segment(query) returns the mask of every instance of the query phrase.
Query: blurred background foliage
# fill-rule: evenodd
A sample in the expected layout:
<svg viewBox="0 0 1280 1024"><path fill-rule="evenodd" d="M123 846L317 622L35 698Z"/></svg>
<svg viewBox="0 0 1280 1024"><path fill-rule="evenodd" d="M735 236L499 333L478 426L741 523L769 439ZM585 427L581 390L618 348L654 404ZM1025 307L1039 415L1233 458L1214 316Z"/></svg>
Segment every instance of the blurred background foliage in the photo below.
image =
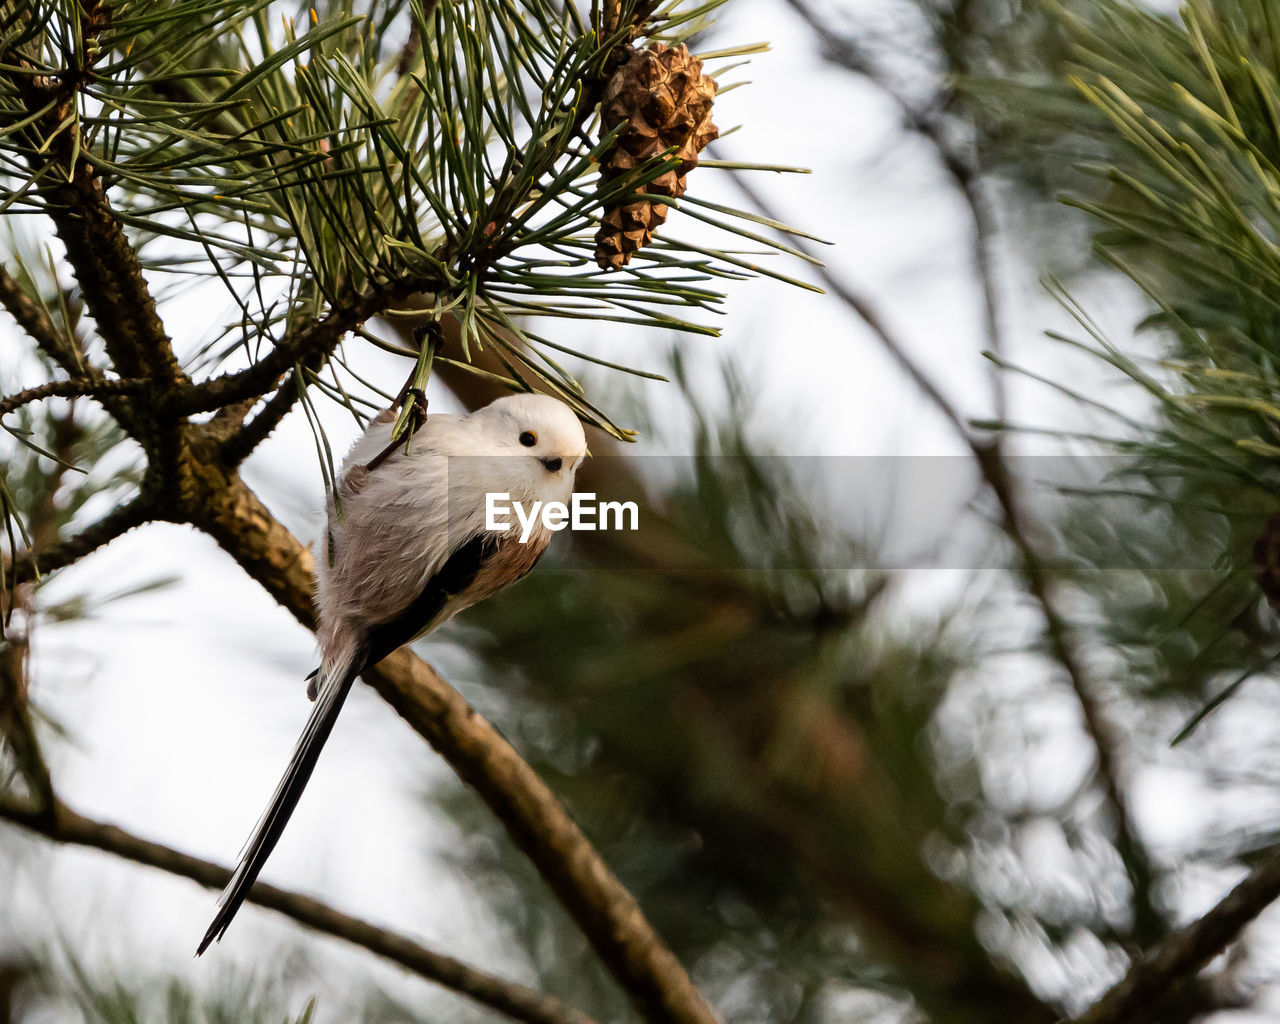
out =
<svg viewBox="0 0 1280 1024"><path fill-rule="evenodd" d="M1255 548L1276 505L1280 266L1280 13L1266 0L1194 0L1181 10L1120 0L896 0L876 5L777 1L809 31L817 58L882 92L908 139L922 139L972 220L974 277L986 293L986 340L999 372L1033 398L981 423L1013 446L1048 434L1066 451L1108 459L1104 483L1038 507L1057 559L1048 567L1113 734L1120 784L1134 810L1145 868L1128 862L1097 780L1096 745L1016 572L995 504L980 493L965 514L986 528L990 548L964 573L878 565L877 540L836 519L789 471L769 435L747 429L756 395L731 365L695 372L673 359L695 456L675 478L647 476L643 459L616 449L585 467L581 485L604 496L650 493L646 545L612 533L567 535L532 577L449 627L448 673L550 781L718 1008L732 1024L897 1021L1049 1023L1082 1010L1119 975L1139 944L1134 901L1150 901L1164 931L1200 912L1277 832L1280 625L1258 587ZM307 1021L327 1019L335 1004L306 1005L315 979L282 953L273 975L226 978L193 992L180 979L85 970L70 949L10 935L0 976L0 1021ZM450 857L497 920L524 973L603 1022L634 1015L534 872L459 782L424 784L423 814L446 814L461 837ZM1271 1019L1280 964L1274 926L1263 922L1163 1012L1162 1021ZM1073 379L1018 372L1029 347L1005 345L1008 264L1048 273L1076 327L1036 344L1090 355L1110 390L1083 394ZM114 478L72 476L17 446L4 474L5 499L51 530L112 490ZM75 464L108 467L114 438L59 404L6 422L55 455L77 445ZM480 1011L403 999L353 966L340 1013L366 1021L481 1019ZM1148 308L1130 336L1112 338L1089 317L1090 289L1110 274L1136 283ZM89 613L98 598L41 607L35 594L28 625L7 635L6 656L62 615ZM1195 827L1169 828L1160 803L1170 791L1196 801ZM482 384L440 373L467 405L487 400ZM1050 391L1075 409L1069 421L1035 419ZM1130 494L1118 518L1102 492ZM636 409L642 437L662 436ZM638 400L617 390L612 409Z"/></svg>

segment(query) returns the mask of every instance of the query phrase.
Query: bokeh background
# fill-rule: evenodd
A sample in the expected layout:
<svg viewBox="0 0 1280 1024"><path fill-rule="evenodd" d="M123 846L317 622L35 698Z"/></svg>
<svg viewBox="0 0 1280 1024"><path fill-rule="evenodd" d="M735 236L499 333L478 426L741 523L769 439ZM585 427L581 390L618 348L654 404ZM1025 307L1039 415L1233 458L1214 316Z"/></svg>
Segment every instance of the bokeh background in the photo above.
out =
<svg viewBox="0 0 1280 1024"><path fill-rule="evenodd" d="M634 447L596 438L582 485L644 500L644 537L562 534L534 575L417 646L550 781L728 1023L1049 1022L1079 1012L1123 974L1130 953L1209 908L1241 874L1280 823L1275 619L1249 576L1250 540L1267 501L1191 469L1168 500L1109 505L1096 492L1164 479L1144 461L1178 421L1134 367L1167 381L1180 326L1121 261L1098 258L1099 233L1124 228L1062 198L1125 209L1117 184L1087 165L1122 162L1123 142L1067 82L1081 61L1070 24L1120 5L1019 0L731 0L694 50L768 40L717 100L715 157L808 167L809 175L693 172L695 194L777 218L821 237L822 269L791 260L784 269L822 292L764 279L731 286L718 339L667 337L614 324L566 324L565 342L672 378L645 382L567 360L616 419L639 430ZM60 795L78 809L200 856L228 864L266 801L308 711L301 678L313 667L313 639L203 536L185 528L152 524L42 586L29 634L31 691ZM214 896L184 880L0 827L0 1021L481 1021L486 1012L369 957L250 906L209 956L191 959ZM636 1019L579 934L485 808L378 698L358 686L265 876L563 997L604 1022ZM975 438L1000 438L1037 494L1035 527L1106 728L1101 741L1053 648L967 440L915 377L922 373ZM1280 933L1267 914L1160 1019L1259 1022L1279 1015ZM245 466L246 479L297 536L314 537L324 502L322 472L305 418L295 412ZM229 311L219 286L182 283L161 304L178 344L192 350ZM96 460L84 508L59 478L49 508L91 519L127 484L131 455L112 450ZM41 380L7 321L0 326L2 392ZM1180 282L1177 250L1130 238L1125 254L1165 285ZM492 396L445 372L431 380L432 410L462 409ZM6 473L30 494L50 485L49 465L8 444ZM1222 325L1237 314L1266 337L1271 329L1226 290L1202 298ZM330 442L341 452L359 429L340 407L320 407ZM89 410L60 403L69 445L93 443ZM404 366L371 350L362 370L394 392ZM1233 695L1180 744L1170 742L1208 699L1229 687ZM1121 823L1099 767L1099 742L1129 819ZM1054 488L1082 458L1087 486L1067 495Z"/></svg>

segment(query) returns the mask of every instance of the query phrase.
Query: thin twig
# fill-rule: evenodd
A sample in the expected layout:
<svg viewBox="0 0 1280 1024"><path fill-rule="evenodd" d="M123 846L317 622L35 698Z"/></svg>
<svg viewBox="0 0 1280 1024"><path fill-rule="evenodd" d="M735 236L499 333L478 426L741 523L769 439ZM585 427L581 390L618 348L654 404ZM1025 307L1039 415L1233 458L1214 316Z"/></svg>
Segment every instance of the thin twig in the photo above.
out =
<svg viewBox="0 0 1280 1024"><path fill-rule="evenodd" d="M76 378L94 379L95 373L85 365L83 357L76 347L67 343L44 308L27 294L16 279L4 267L0 266L0 302L20 326L35 343L66 372Z"/></svg>
<svg viewBox="0 0 1280 1024"><path fill-rule="evenodd" d="M490 975L448 955L433 951L399 934L338 911L316 899L258 882L247 897L249 901L277 912L312 929L343 940L398 964L415 974L527 1024L593 1024L590 1017L556 999L528 987ZM142 838L116 826L84 817L58 801L53 817L42 815L36 807L0 792L0 817L55 841L93 848L191 880L211 889L224 887L232 873L229 869Z"/></svg>
<svg viewBox="0 0 1280 1024"><path fill-rule="evenodd" d="M196 384L172 388L162 402L166 412L175 415L186 415L217 410L233 403L259 397L276 388L283 376L308 357L327 357L347 333L419 288L431 291L431 283L419 277L411 285L406 278L361 294L342 306L331 309L323 318L305 322L288 331L280 343L261 359L246 369L230 372Z"/></svg>
<svg viewBox="0 0 1280 1024"><path fill-rule="evenodd" d="M918 106L894 88L856 40L836 32L803 0L786 0L789 5L819 38L825 59L871 82L898 106L903 127L924 140L935 150L940 164L952 180L968 209L971 226L971 251L975 275L982 298L984 325L990 351L1000 358L1005 350L994 256L995 220L982 189L982 176L975 157L965 152L946 135L943 116L955 100L955 92L943 88L925 107ZM992 364L991 379L996 418L1002 421L1006 417L1007 395L998 359Z"/></svg>
<svg viewBox="0 0 1280 1024"><path fill-rule="evenodd" d="M5 51L4 63L19 70L6 73L9 87L22 99L29 113L46 112L24 131L32 145L27 157L33 174L41 173L43 161L51 157L60 168L46 192L43 207L64 246L86 306L93 317L117 372L123 377L148 377L172 386L188 381L178 362L134 248L112 208L102 180L89 157L78 123L64 125L76 101L65 85L52 90L24 71L31 67L20 51Z"/></svg>
<svg viewBox="0 0 1280 1024"><path fill-rule="evenodd" d="M99 520L73 536L54 543L35 553L34 559L30 553L20 555L4 567L7 577L21 583L33 580L39 575L64 567L89 554L132 529L154 518L151 500L140 495L119 506Z"/></svg>
<svg viewBox="0 0 1280 1024"><path fill-rule="evenodd" d="M996 497L1002 512L1005 531L1017 549L1027 587L1043 613L1051 652L1066 673L1082 715L1085 729L1094 744L1099 774L1106 800L1116 819L1115 846L1128 873L1133 890L1133 938L1143 947L1168 931L1153 901L1155 874L1151 860L1141 840L1121 785L1122 770L1119 737L1104 712L1070 631L1057 606L1053 580L1030 539L1030 521L1016 493L1017 483L998 447L969 436L970 447L984 479Z"/></svg>
<svg viewBox="0 0 1280 1024"><path fill-rule="evenodd" d="M826 289L837 296L869 328L884 350L930 401L962 438L967 440L969 433L968 425L958 408L942 392L929 375L910 355L904 346L899 343L881 314L871 301L837 278L819 261L816 267ZM778 221L778 215L763 196L750 184L745 175L730 169L729 174L737 187L758 211L770 219ZM788 236L788 243L817 261L819 255L799 237Z"/></svg>
<svg viewBox="0 0 1280 1024"><path fill-rule="evenodd" d="M29 638L25 635L15 639L11 634L0 648L0 738L7 741L14 753L17 764L35 799L31 810L48 821L54 813L55 799L50 773L34 730L27 695L27 661L30 651Z"/></svg>
<svg viewBox="0 0 1280 1024"><path fill-rule="evenodd" d="M1075 1020L1075 1024L1142 1024L1154 1018L1168 996L1177 991L1178 986L1201 970L1239 936L1242 930L1280 896L1280 846L1274 846L1263 852L1261 861L1214 908L1197 920L1168 935L1132 964L1127 974L1087 1011Z"/></svg>
<svg viewBox="0 0 1280 1024"><path fill-rule="evenodd" d="M154 382L143 379L106 379L97 381L81 381L77 380L55 381L32 387L0 400L0 418L27 404L53 397L99 397L108 395L132 393L147 387L154 387Z"/></svg>
<svg viewBox="0 0 1280 1024"><path fill-rule="evenodd" d="M43 306L28 295L17 281L4 267L0 267L0 302L38 347L74 380L100 384L109 380L100 370L88 363L77 339L64 337ZM133 419L127 399L98 391L104 407L121 425L127 427Z"/></svg>

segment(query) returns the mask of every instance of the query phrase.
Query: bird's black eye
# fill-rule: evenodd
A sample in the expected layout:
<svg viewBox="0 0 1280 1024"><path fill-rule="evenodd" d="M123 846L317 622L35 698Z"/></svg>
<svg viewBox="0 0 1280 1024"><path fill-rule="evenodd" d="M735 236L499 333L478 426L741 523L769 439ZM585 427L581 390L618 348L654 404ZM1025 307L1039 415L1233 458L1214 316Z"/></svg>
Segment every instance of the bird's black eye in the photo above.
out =
<svg viewBox="0 0 1280 1024"><path fill-rule="evenodd" d="M537 441L536 435L532 432L528 431L524 431L519 436L519 442L526 447L532 447L536 445Z"/></svg>

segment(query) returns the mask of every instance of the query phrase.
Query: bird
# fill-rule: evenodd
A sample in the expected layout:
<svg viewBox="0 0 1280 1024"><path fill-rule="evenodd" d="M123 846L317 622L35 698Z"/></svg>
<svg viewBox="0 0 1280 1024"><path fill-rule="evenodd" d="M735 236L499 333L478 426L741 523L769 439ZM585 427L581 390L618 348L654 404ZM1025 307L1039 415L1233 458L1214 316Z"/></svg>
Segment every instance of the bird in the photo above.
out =
<svg viewBox="0 0 1280 1024"><path fill-rule="evenodd" d="M317 547L317 635L321 664L308 678L308 696L316 702L273 797L251 835L196 955L222 938L279 839L309 779L353 683L363 670L527 574L545 551L552 531L539 521L522 543L520 530L487 529L487 495L506 494L511 502L570 502L577 470L588 452L583 426L568 405L550 396L529 393L505 396L467 415L431 414L406 444L393 445L394 410L381 410L347 454L328 504L326 528Z"/></svg>

